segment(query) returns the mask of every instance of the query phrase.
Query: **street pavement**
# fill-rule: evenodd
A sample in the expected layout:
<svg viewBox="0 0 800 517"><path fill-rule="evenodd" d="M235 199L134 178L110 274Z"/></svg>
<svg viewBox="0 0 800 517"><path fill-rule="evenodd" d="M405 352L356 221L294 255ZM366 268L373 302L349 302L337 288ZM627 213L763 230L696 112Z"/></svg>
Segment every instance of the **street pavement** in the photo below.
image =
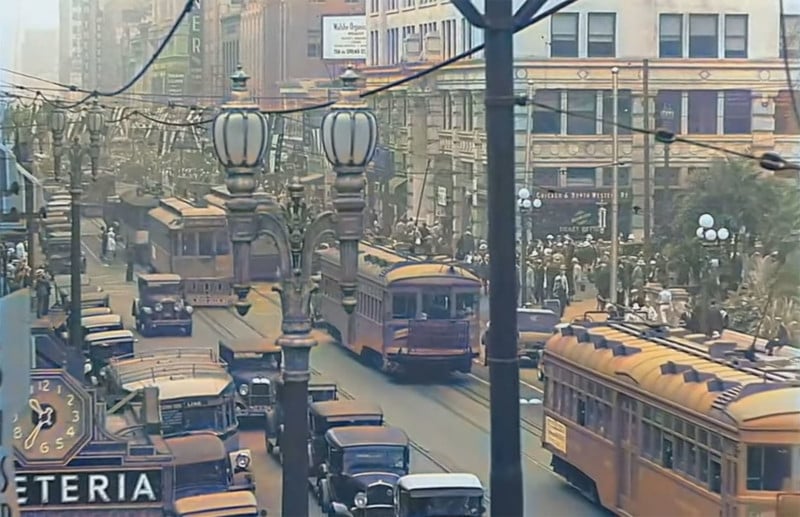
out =
<svg viewBox="0 0 800 517"><path fill-rule="evenodd" d="M87 255L87 268L92 284L102 286L104 291L110 295L112 309L122 316L126 328L133 330L135 326L131 311L133 301L136 295L136 283L125 283L125 265L120 261L113 264L104 264L98 257L100 245L99 228L93 221L85 221L82 225L84 251ZM263 433L257 430L242 430L240 434L240 444L242 448L250 449L253 457L252 469L256 483L256 495L260 507L267 510L269 516L279 517L281 513L281 482L282 470L278 462L266 453ZM218 340L229 336L219 334L216 328L210 327L202 317L195 317L193 337L159 337L145 338L139 336L135 348L135 353L141 353L172 348L209 348L218 349ZM316 501L309 495L310 517L322 517L322 513Z"/></svg>
<svg viewBox="0 0 800 517"><path fill-rule="evenodd" d="M313 373L336 381L343 396L370 400L381 405L389 423L405 430L412 442L411 472L473 472L489 487L489 384L478 374L459 376L447 382L414 384L393 381L383 374L365 366L323 334L315 332L319 342L311 357ZM549 454L540 447L541 412L540 395L535 386L526 387L523 383L521 397L527 400L521 407L523 419L521 428L526 516L556 517L567 516L589 517L608 514L583 499L549 469ZM194 334L191 338L179 337L140 338L136 348L137 352L174 347L215 348L220 340L236 337L277 336L280 331L280 311L277 296L269 291L269 284L259 284L251 294L252 309L244 319L227 309L200 309L195 312ZM136 286L132 283L124 283L124 264L102 265L96 256L100 245L98 228L93 222L85 222L84 231L89 268L93 283L101 285L110 293L112 307L123 316L126 326L133 327L131 308ZM243 431L241 442L253 451L258 501L273 515L280 515L280 468L265 452L261 432ZM311 501L312 514L319 507Z"/></svg>

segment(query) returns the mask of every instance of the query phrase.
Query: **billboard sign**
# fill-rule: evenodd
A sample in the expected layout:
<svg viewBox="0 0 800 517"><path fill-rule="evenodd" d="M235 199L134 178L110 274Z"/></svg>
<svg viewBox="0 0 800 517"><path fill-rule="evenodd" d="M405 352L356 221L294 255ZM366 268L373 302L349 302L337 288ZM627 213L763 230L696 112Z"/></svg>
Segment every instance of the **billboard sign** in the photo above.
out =
<svg viewBox="0 0 800 517"><path fill-rule="evenodd" d="M367 60L367 46L368 38L365 15L331 15L322 17L322 60Z"/></svg>

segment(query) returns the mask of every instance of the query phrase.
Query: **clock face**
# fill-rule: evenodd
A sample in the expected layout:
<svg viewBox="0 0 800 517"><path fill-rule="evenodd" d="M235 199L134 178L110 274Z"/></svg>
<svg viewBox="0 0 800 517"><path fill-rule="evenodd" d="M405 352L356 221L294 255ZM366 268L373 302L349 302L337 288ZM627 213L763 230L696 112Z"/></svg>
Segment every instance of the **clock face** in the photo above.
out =
<svg viewBox="0 0 800 517"><path fill-rule="evenodd" d="M67 462L88 439L92 430L92 422L91 399L81 386L74 381L64 371L32 371L31 376L30 396L26 406L19 414L15 415L13 425L13 443L19 455L29 463L52 463Z"/></svg>

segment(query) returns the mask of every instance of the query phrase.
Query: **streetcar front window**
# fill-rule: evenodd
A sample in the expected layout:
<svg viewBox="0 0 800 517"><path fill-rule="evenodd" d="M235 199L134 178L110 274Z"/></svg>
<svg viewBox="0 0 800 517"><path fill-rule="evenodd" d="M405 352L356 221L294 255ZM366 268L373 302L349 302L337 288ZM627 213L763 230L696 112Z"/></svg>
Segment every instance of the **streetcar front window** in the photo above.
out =
<svg viewBox="0 0 800 517"><path fill-rule="evenodd" d="M786 491L791 489L792 474L797 476L798 472L792 472L792 458L800 453L800 446L782 445L747 445L747 490L758 491Z"/></svg>
<svg viewBox="0 0 800 517"><path fill-rule="evenodd" d="M467 318L475 314L478 301L478 296L474 293L461 293L456 295L456 314L458 318Z"/></svg>
<svg viewBox="0 0 800 517"><path fill-rule="evenodd" d="M422 311L426 316L427 319L451 319L451 298L449 294L437 293L423 293L422 302Z"/></svg>

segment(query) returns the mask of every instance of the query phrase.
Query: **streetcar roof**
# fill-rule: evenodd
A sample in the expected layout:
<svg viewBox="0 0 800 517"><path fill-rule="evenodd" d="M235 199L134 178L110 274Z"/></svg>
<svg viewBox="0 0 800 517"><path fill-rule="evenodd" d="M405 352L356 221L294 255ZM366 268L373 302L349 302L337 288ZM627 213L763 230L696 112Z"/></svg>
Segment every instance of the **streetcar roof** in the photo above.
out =
<svg viewBox="0 0 800 517"><path fill-rule="evenodd" d="M183 517L239 517L243 515L256 515L257 509L257 501L255 495L247 490L238 490L236 491L218 492L181 498L174 503L175 513Z"/></svg>
<svg viewBox="0 0 800 517"><path fill-rule="evenodd" d="M222 341L221 339L219 342L220 347L224 347L234 354L256 353L263 354L276 353L281 352L281 348L275 344L275 338L253 337L251 338L241 338Z"/></svg>
<svg viewBox="0 0 800 517"><path fill-rule="evenodd" d="M469 473L424 473L420 474L410 474L400 478L398 485L401 489L412 491L417 490L440 489L453 489L462 488L483 490L483 485L476 475Z"/></svg>
<svg viewBox="0 0 800 517"><path fill-rule="evenodd" d="M558 356L569 363L620 382L630 381L638 388L659 399L678 407L701 414L725 424L751 428L759 427L754 421L763 420L763 426L769 426L768 418L780 415L793 415L787 420L771 420L771 424L782 426L790 419L795 428L800 425L800 389L797 385L797 376L768 362L752 363L741 358L728 359L736 347L734 343L716 342L696 342L681 336L679 331L646 334L647 326L624 323L602 323L587 326L565 325L546 344L546 354Z"/></svg>
<svg viewBox="0 0 800 517"><path fill-rule="evenodd" d="M179 283L182 281L182 277L180 275L167 273L155 273L151 274L143 273L138 275L139 279L149 284L164 283Z"/></svg>
<svg viewBox="0 0 800 517"><path fill-rule="evenodd" d="M88 344L97 344L105 342L125 340L132 340L135 338L131 330L112 330L111 331L99 332L87 335L84 339Z"/></svg>
<svg viewBox="0 0 800 517"><path fill-rule="evenodd" d="M399 428L387 426L346 426L344 427L335 427L328 430L326 436L329 442L333 445L340 448L367 446L407 446L409 442L406 433Z"/></svg>
<svg viewBox="0 0 800 517"><path fill-rule="evenodd" d="M159 376L124 384L123 387L126 391L130 392L142 389L146 387L159 387L159 400L163 402L186 398L205 397L218 397L232 382L232 378L223 370L216 376L179 377Z"/></svg>
<svg viewBox="0 0 800 517"><path fill-rule="evenodd" d="M175 466L181 466L197 463L222 460L226 458L227 454L224 442L215 434L208 432L202 432L183 436L171 437L165 439L166 444L170 450L174 458Z"/></svg>

